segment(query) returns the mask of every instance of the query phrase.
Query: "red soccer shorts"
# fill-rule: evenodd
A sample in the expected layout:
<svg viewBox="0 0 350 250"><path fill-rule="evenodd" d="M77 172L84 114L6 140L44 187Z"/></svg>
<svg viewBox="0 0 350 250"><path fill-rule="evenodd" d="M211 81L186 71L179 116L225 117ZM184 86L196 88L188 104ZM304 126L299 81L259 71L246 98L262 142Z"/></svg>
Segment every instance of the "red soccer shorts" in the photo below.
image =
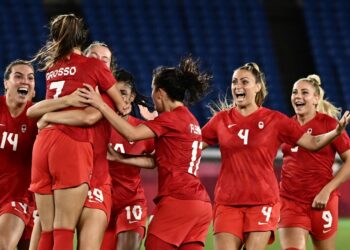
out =
<svg viewBox="0 0 350 250"><path fill-rule="evenodd" d="M245 234L251 232L264 232L271 231L272 233L269 242L269 244L273 243L274 239L274 232L276 229L280 213L280 203L275 204L267 205L247 206L235 206L215 205L214 212L214 233L223 233L221 232L229 233L238 237L244 242L245 238Z"/></svg>
<svg viewBox="0 0 350 250"><path fill-rule="evenodd" d="M198 200L184 200L176 199L169 196L162 198L155 208L154 215L149 225L147 235L151 234L170 244L178 246L191 242L200 242L204 245L209 226L212 218L212 207L210 203Z"/></svg>
<svg viewBox="0 0 350 250"><path fill-rule="evenodd" d="M111 212L112 201L111 196L111 186L107 184L106 184L99 187L91 187L89 191L88 190L88 195L85 202L84 207L86 207L94 209L99 209L105 212L105 213L107 217L107 221L109 221Z"/></svg>
<svg viewBox="0 0 350 250"><path fill-rule="evenodd" d="M52 127L41 130L38 134L33 148L32 169L32 175L30 189L32 192L40 194L51 194L53 190L74 187L78 186L83 183L89 183L92 171L93 163L93 156L92 145L88 142L82 142L74 140L59 130L53 127Z"/></svg>
<svg viewBox="0 0 350 250"><path fill-rule="evenodd" d="M339 196L336 194L332 194L325 208L321 210L313 209L310 204L306 204L295 201L281 197L281 218L279 224L279 228L296 227L305 228L303 229L308 230L313 237L318 240L324 240L330 238L337 231L338 223L338 208Z"/></svg>
<svg viewBox="0 0 350 250"><path fill-rule="evenodd" d="M116 230L115 235L119 234L120 232L129 231L139 231L138 228L146 228L147 218L147 206L145 201L141 201L127 206L120 210L116 218ZM140 236L143 238L144 234Z"/></svg>
<svg viewBox="0 0 350 250"><path fill-rule="evenodd" d="M119 213L115 214L112 214L112 217L106 230L101 248L101 250L115 250L117 242L117 234L127 231L133 231L140 234L140 236L143 240L145 234L147 219L147 207L145 201L138 202L120 209Z"/></svg>
<svg viewBox="0 0 350 250"><path fill-rule="evenodd" d="M0 206L0 216L7 213L12 214L20 218L27 226L30 221L30 219L32 215L33 209L33 207L27 206L29 205L25 202L11 201L12 202L4 203L4 204Z"/></svg>

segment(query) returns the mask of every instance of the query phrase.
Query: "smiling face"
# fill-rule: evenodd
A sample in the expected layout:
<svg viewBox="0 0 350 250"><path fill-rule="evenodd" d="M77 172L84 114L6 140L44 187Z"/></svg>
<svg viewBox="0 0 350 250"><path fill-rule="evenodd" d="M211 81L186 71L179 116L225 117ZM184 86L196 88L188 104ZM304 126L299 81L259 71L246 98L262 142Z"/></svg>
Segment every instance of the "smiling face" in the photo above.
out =
<svg viewBox="0 0 350 250"><path fill-rule="evenodd" d="M299 80L294 84L291 97L291 102L295 112L298 115L307 115L316 113L316 109L318 101L319 101L319 97L316 93L314 87L307 81L303 80Z"/></svg>
<svg viewBox="0 0 350 250"><path fill-rule="evenodd" d="M27 65L23 64L17 64L12 67L8 79L5 79L4 85L6 92L6 97L8 101L13 102L17 104L25 104L34 97L35 91L34 92L35 82L34 73L33 68Z"/></svg>
<svg viewBox="0 0 350 250"><path fill-rule="evenodd" d="M235 103L238 108L244 108L249 106L253 107L257 107L258 105L256 103L255 99L257 94L260 90L261 89L261 85L260 84L256 82L256 80L254 76L250 71L246 70L239 69L234 72L232 78L232 82L231 87L232 93Z"/></svg>

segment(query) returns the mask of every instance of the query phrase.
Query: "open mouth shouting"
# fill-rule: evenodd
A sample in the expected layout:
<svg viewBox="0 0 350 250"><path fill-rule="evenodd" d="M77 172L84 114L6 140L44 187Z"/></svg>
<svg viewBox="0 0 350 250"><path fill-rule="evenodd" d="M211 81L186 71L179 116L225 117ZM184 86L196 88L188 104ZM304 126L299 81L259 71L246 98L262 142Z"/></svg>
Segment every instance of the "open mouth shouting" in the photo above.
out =
<svg viewBox="0 0 350 250"><path fill-rule="evenodd" d="M28 95L29 91L29 88L24 86L20 87L17 89L17 92L19 95L24 97Z"/></svg>

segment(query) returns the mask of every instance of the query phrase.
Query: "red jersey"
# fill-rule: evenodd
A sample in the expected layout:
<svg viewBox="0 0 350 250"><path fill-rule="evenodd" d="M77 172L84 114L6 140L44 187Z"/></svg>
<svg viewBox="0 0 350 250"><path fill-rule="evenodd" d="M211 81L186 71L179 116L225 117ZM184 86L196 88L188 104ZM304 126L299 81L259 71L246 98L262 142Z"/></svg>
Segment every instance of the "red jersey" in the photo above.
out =
<svg viewBox="0 0 350 250"><path fill-rule="evenodd" d="M48 70L46 74L46 99L53 99L73 93L78 88L82 88L84 83L90 84L94 89L97 85L104 91L105 91L112 87L117 82L111 72L101 60L94 58L89 58L72 52L69 59L65 58L58 61L50 68ZM91 138L88 128L76 127L64 125L56 125L60 130L72 138L79 141L89 141Z"/></svg>
<svg viewBox="0 0 350 250"><path fill-rule="evenodd" d="M180 106L170 112L166 112L162 113L153 120L144 122L156 135L155 144L155 163L158 168L158 194L155 200L156 204L164 196L170 196L174 198L186 200L195 200L210 201L209 197L198 176L198 171L202 148L202 139L201 130L197 120L189 110L185 106Z"/></svg>
<svg viewBox="0 0 350 250"><path fill-rule="evenodd" d="M26 116L26 110L33 104L29 101L21 114L14 118L11 115L6 104L6 97L1 95L0 100L0 207L4 202L15 201L22 201L24 196L27 196L29 191L27 191L31 180L31 154L34 142L37 132L36 120L30 119Z"/></svg>
<svg viewBox="0 0 350 250"><path fill-rule="evenodd" d="M107 158L107 153L108 145L112 130L111 125L105 118L103 118L91 127L93 136L93 143L94 163L91 181L91 187L97 187L101 186L105 184L112 184L110 179L108 162ZM109 96L105 94L101 94L103 100L113 109L113 102Z"/></svg>
<svg viewBox="0 0 350 250"><path fill-rule="evenodd" d="M284 142L294 145L304 133L296 122L279 112L261 107L257 111L246 117L241 115L235 108L217 113L203 128L203 140L210 145L219 144L221 155L221 168L215 191L215 203L223 205L258 205L274 203L279 200L279 193L277 181L273 169L273 163L279 147Z"/></svg>
<svg viewBox="0 0 350 250"><path fill-rule="evenodd" d="M283 164L281 176L280 188L281 196L301 202L311 204L314 198L319 192L333 177L332 166L334 162L336 152L341 154L350 149L350 143L348 135L344 131L340 136L331 143L322 149L316 152L312 152L300 147L296 147L286 144L282 144L283 160ZM317 113L317 115L310 121L302 126L303 131L315 135L323 134L332 130L337 126L338 122L337 120L325 114ZM296 121L296 116L292 118Z"/></svg>
<svg viewBox="0 0 350 250"><path fill-rule="evenodd" d="M110 174L112 178L112 189L113 209L118 210L128 205L128 204L132 204L136 201L143 200L145 199L144 190L141 184L141 179L140 174L141 168L128 165L120 163L114 161L110 161L109 164L110 170ZM128 141L115 130L112 130L110 142L111 142L115 150L120 153L124 153L133 155L150 154L154 151L154 139L150 139L132 142ZM128 121L132 126L137 126L144 122L139 119L135 118L131 116L128 116Z"/></svg>

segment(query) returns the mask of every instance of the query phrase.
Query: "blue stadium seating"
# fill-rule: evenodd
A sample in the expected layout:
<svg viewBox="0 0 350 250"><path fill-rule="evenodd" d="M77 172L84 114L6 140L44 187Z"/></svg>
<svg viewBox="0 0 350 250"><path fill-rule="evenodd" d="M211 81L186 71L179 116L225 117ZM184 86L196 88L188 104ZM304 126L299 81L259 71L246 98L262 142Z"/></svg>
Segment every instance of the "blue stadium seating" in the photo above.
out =
<svg viewBox="0 0 350 250"><path fill-rule="evenodd" d="M43 44L47 36L47 30L43 29L46 24L47 26L47 18L44 13L43 3L41 1L21 0L2 0L0 3L0 42L2 46L0 63L0 67L4 70L7 64L16 59L31 59ZM37 86L36 88L39 99L43 98L45 93L45 87L39 87L41 86L45 86L45 82L43 74L36 74L36 82Z"/></svg>
<svg viewBox="0 0 350 250"><path fill-rule="evenodd" d="M225 95L229 89L233 70L244 63L252 61L257 62L266 74L270 94L266 106L283 111L287 111L287 105L284 99L283 88L280 82L266 19L260 1L256 0L238 1L214 1L206 0L200 1L174 0L155 0L141 1L137 0L121 1L108 0L104 1L84 0L82 4L82 9L91 32L91 39L105 41L113 48L119 65L131 71L136 77L140 91L149 95L152 69L160 65L175 65L181 57L189 53L201 59L203 67L211 71L214 77L212 93L199 104L192 108L203 125L210 115L206 106L209 100L217 99L218 95Z"/></svg>
<svg viewBox="0 0 350 250"><path fill-rule="evenodd" d="M347 76L350 65L350 36L348 29L350 22L350 17L348 13L350 12L350 5L347 0L329 1L306 0L304 3L304 15L313 56L318 73L321 77L322 85L326 92L326 97L339 107L349 108L350 100L350 81Z"/></svg>

